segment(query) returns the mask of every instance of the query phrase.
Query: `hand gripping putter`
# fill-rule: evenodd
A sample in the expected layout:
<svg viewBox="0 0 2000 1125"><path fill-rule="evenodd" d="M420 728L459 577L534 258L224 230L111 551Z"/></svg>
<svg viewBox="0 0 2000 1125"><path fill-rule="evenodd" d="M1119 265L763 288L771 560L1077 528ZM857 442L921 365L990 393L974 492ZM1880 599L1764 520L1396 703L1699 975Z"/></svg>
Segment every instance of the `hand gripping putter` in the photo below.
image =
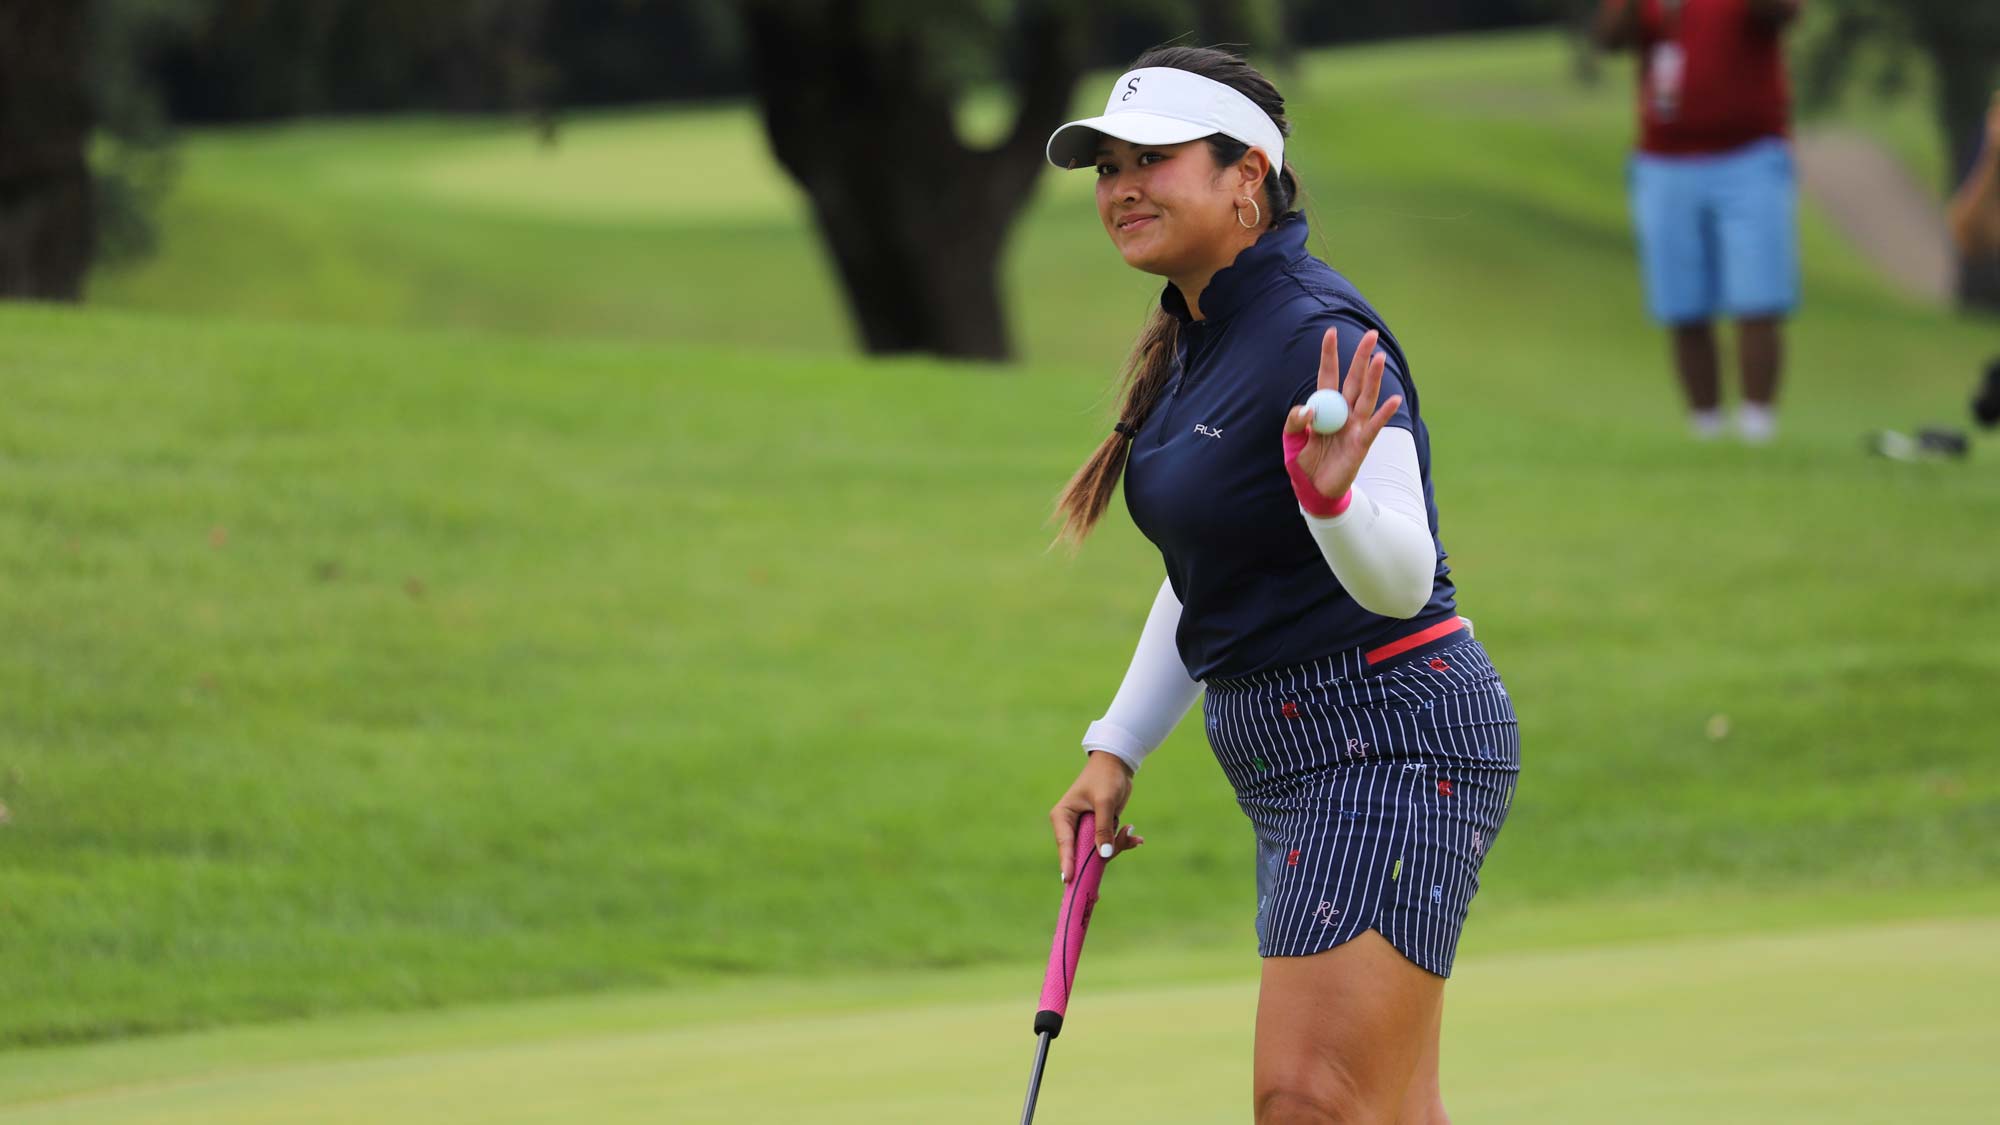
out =
<svg viewBox="0 0 2000 1125"><path fill-rule="evenodd" d="M1021 1120L1022 1125L1031 1124L1050 1044L1061 1031L1080 956L1107 862L1098 852L1094 842L1094 815L1084 812L1077 826L1076 873L1065 888L1034 1025L1038 1043Z"/></svg>

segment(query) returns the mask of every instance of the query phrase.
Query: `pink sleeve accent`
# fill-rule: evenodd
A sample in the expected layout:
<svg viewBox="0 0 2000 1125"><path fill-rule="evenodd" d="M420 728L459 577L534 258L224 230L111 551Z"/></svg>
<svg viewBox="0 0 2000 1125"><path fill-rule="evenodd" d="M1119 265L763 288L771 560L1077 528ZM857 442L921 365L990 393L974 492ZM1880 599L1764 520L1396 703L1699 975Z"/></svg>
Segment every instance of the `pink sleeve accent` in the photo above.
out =
<svg viewBox="0 0 2000 1125"><path fill-rule="evenodd" d="M1298 457L1309 442L1309 434L1304 431L1283 434L1284 464L1301 509L1318 518L1329 518L1343 514L1351 502L1351 489L1337 498L1328 498L1321 494L1298 463Z"/></svg>
<svg viewBox="0 0 2000 1125"><path fill-rule="evenodd" d="M1095 842L1093 814L1084 813L1077 827L1077 873L1066 886L1039 1003L1040 1010L1063 1015L1071 992L1086 933L1107 862L1098 853Z"/></svg>

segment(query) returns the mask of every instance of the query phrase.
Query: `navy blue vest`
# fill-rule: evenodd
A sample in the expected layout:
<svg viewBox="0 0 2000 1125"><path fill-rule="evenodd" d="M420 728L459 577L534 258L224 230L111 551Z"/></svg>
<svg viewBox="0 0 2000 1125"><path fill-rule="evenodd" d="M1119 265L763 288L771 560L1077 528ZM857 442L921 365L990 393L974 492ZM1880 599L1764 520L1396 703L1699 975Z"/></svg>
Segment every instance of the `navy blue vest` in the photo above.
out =
<svg viewBox="0 0 2000 1125"><path fill-rule="evenodd" d="M1124 478L1126 504L1137 527L1161 551L1169 581L1184 606L1177 638L1180 654L1193 678L1238 677L1301 664L1346 649L1380 644L1455 613L1455 595L1441 543L1431 598L1416 618L1404 621L1367 612L1343 590L1306 528L1284 469L1280 438L1286 414L1315 390L1322 336L1328 327L1338 327L1343 377L1364 332L1375 328L1389 357L1380 397L1405 397L1391 424L1414 434L1432 536L1437 538L1438 522L1430 471L1430 444L1407 359L1379 316L1344 277L1306 251L1307 223L1295 214L1282 221L1213 277L1199 299L1206 319L1193 320L1177 287L1167 285L1161 306L1182 321L1173 381L1133 439Z"/></svg>

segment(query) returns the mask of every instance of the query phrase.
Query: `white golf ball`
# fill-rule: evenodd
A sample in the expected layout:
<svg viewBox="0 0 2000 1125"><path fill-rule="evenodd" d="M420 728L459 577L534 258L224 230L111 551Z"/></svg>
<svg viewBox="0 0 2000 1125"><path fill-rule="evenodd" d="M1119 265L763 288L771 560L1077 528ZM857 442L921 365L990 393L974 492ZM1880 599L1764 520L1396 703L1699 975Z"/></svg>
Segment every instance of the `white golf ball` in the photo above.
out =
<svg viewBox="0 0 2000 1125"><path fill-rule="evenodd" d="M1313 412L1311 427L1314 432L1322 434L1332 433L1340 429L1348 419L1348 405L1339 391L1328 389L1318 389L1309 397L1306 404Z"/></svg>

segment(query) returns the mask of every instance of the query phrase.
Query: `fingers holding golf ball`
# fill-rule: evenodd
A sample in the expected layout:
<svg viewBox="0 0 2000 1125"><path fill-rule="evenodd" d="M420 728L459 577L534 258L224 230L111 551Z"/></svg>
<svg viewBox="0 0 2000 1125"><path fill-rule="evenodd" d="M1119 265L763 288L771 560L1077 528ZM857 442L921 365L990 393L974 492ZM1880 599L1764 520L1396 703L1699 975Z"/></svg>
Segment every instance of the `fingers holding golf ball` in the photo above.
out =
<svg viewBox="0 0 2000 1125"><path fill-rule="evenodd" d="M1290 410L1284 428L1286 465L1310 511L1314 497L1304 494L1307 486L1323 501L1336 501L1346 495L1372 442L1400 406L1403 398L1397 394L1378 404L1387 354L1379 349L1379 332L1369 331L1361 338L1342 379L1337 328L1329 328L1323 336L1317 388L1305 403Z"/></svg>
<svg viewBox="0 0 2000 1125"><path fill-rule="evenodd" d="M1317 434L1330 434L1338 431L1346 422L1349 415L1347 400L1336 390L1320 389L1313 392L1302 408L1309 412L1308 421L1311 431Z"/></svg>
<svg viewBox="0 0 2000 1125"><path fill-rule="evenodd" d="M1347 366L1346 378L1342 378L1338 327L1329 327L1322 337L1316 389L1306 402L1293 412L1309 411L1310 430L1318 434L1329 434L1339 431L1350 417L1364 417L1374 409L1387 356L1379 348L1379 332L1371 330L1363 335Z"/></svg>

